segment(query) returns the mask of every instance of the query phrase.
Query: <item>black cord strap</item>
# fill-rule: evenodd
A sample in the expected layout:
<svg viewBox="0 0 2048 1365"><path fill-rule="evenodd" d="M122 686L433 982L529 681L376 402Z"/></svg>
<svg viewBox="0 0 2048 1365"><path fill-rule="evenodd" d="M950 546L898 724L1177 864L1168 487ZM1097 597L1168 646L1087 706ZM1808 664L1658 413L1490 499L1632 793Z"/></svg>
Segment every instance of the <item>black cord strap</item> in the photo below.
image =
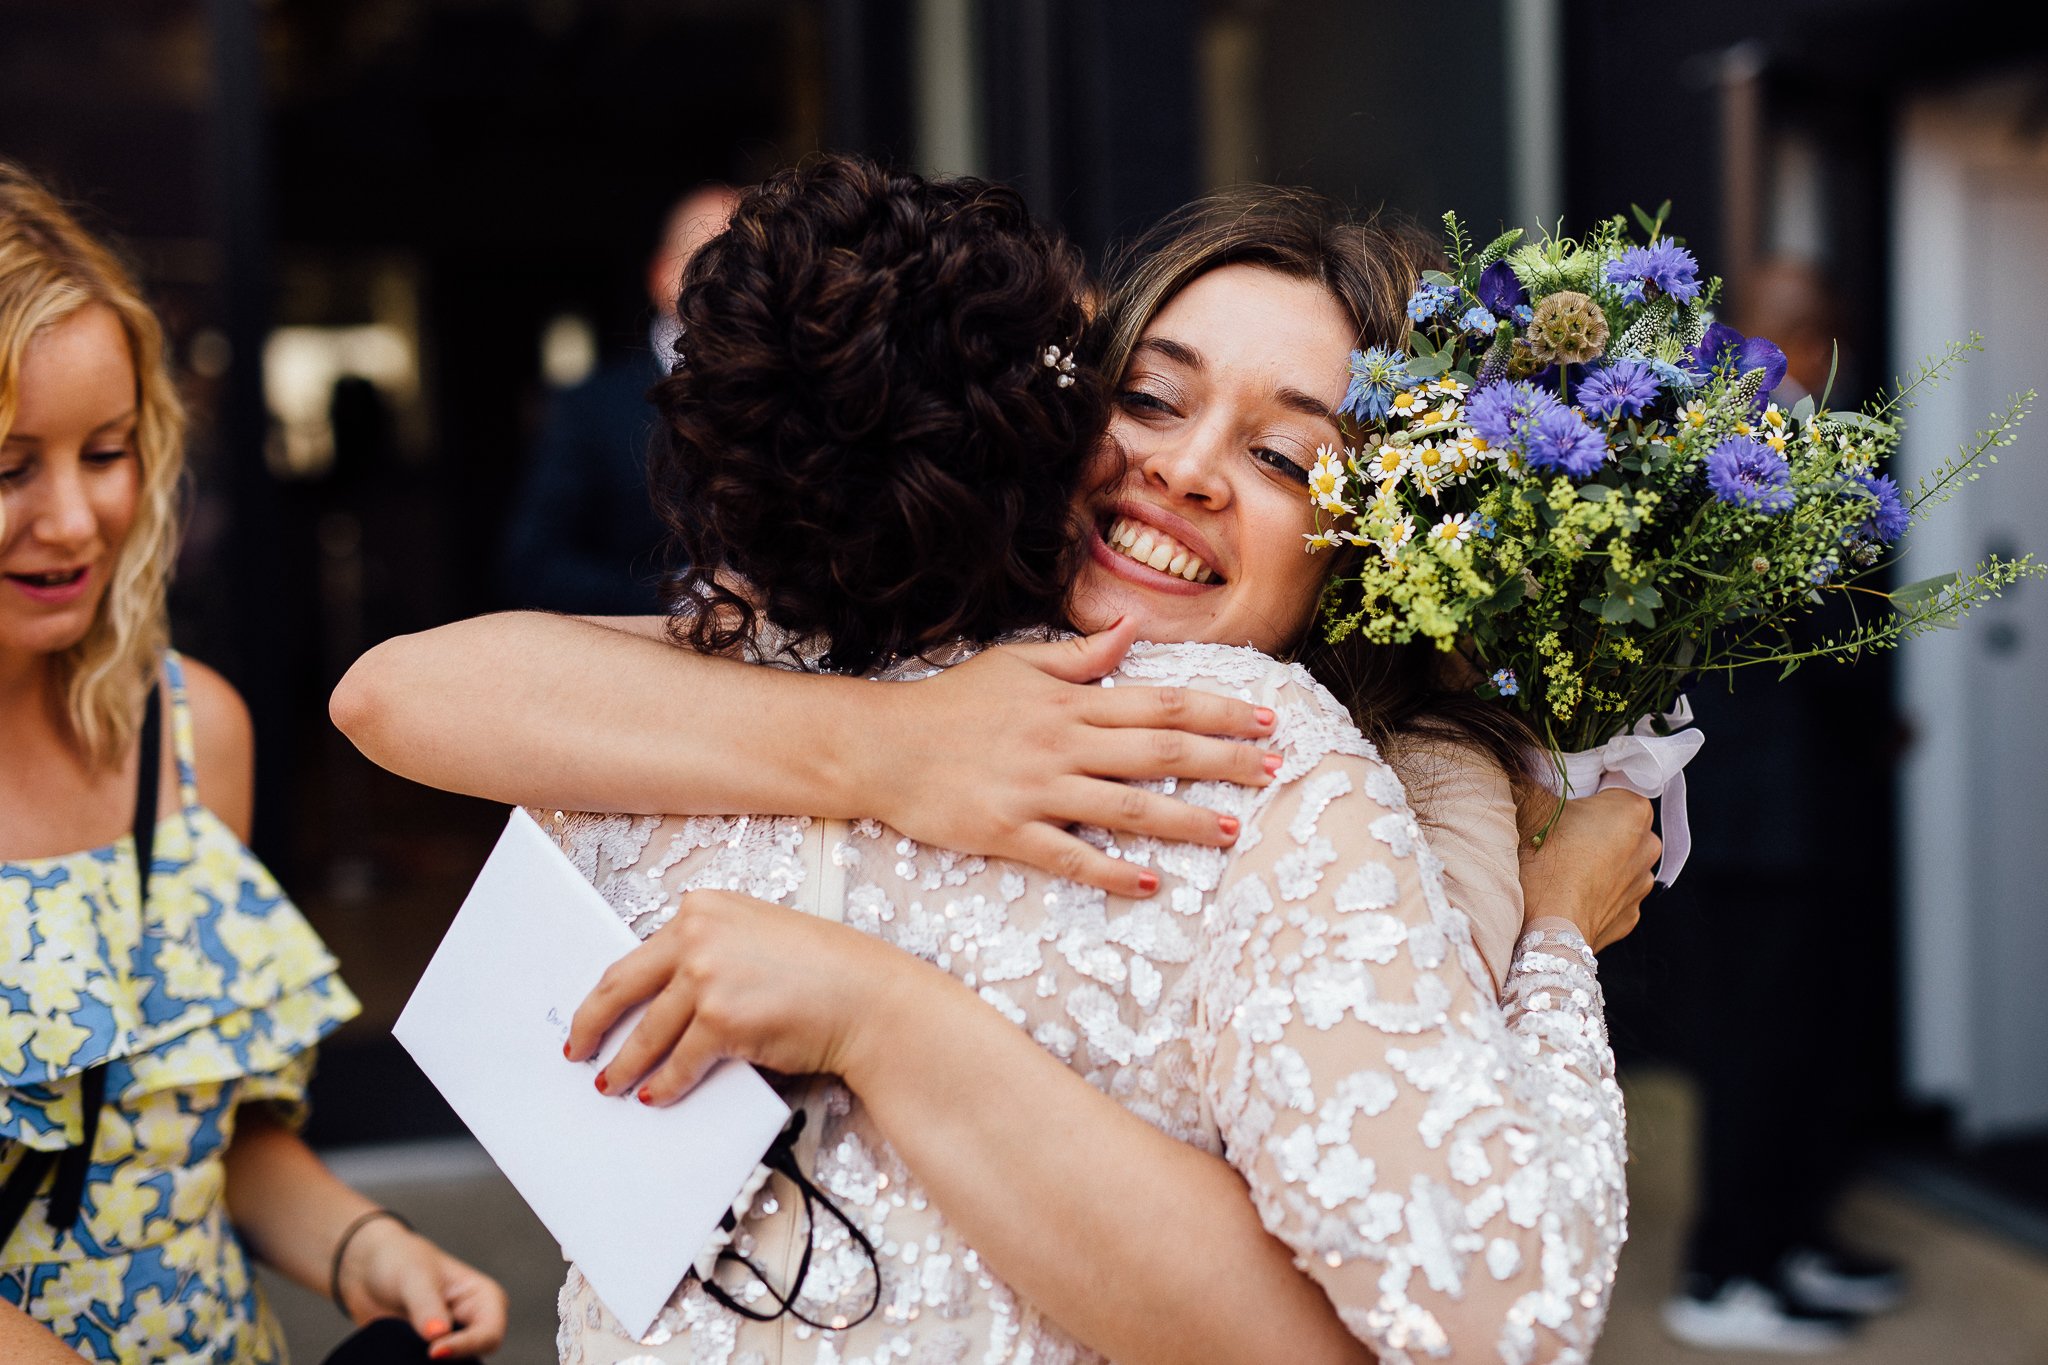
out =
<svg viewBox="0 0 2048 1365"><path fill-rule="evenodd" d="M701 1281L707 1295L732 1312L755 1321L768 1322L785 1315L820 1330L841 1330L863 1323L877 1311L882 1293L879 1258L873 1243L849 1217L803 1173L793 1151L806 1123L806 1111L797 1109L763 1159L763 1164L792 1182L802 1197L805 1215L804 1242L794 1281L786 1293L776 1291L761 1266L729 1246L719 1253L718 1263L738 1263L753 1275L776 1305L774 1312L764 1312L742 1303L711 1278ZM873 1287L868 1305L858 1316L825 1321L811 1318L796 1306L809 1272L814 1247L817 1213L820 1208L839 1222L865 1254L873 1268Z"/></svg>
<svg viewBox="0 0 2048 1365"><path fill-rule="evenodd" d="M99 1063L80 1072L81 1140L59 1153L27 1149L0 1190L0 1246L9 1240L52 1166L56 1172L46 1206L46 1220L60 1242L78 1223L105 1097L105 1063ZM138 748L138 772L132 830L138 881L137 916L146 910L153 859L161 767L162 703L160 687L153 686L147 696Z"/></svg>

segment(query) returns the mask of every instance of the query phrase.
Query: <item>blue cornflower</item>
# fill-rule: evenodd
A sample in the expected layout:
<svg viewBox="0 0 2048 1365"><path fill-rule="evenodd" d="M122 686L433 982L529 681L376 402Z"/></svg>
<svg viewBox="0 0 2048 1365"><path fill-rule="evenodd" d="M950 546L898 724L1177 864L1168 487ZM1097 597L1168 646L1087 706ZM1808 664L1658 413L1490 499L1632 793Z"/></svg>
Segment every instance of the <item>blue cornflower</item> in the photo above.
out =
<svg viewBox="0 0 2048 1365"><path fill-rule="evenodd" d="M1518 695L1520 689L1516 676L1512 669L1503 668L1494 673L1490 680L1498 695L1505 697Z"/></svg>
<svg viewBox="0 0 2048 1365"><path fill-rule="evenodd" d="M1387 416L1394 394L1413 383L1403 357L1376 346L1364 351L1352 351L1349 361L1350 381L1340 409L1361 421L1377 421Z"/></svg>
<svg viewBox="0 0 2048 1365"><path fill-rule="evenodd" d="M1777 514L1790 508L1794 501L1789 466L1783 456L1769 446L1748 437L1735 436L1722 441L1706 458L1707 482L1716 499L1725 503L1750 507L1765 514Z"/></svg>
<svg viewBox="0 0 2048 1365"><path fill-rule="evenodd" d="M1553 401L1547 410L1520 425L1516 433L1530 466L1537 469L1554 469L1576 478L1583 478L1595 472L1605 460L1608 451L1604 439L1576 413Z"/></svg>
<svg viewBox="0 0 2048 1365"><path fill-rule="evenodd" d="M1490 336L1496 331L1497 321L1493 314L1484 307L1476 306L1467 310L1459 320L1462 329L1476 336Z"/></svg>
<svg viewBox="0 0 2048 1365"><path fill-rule="evenodd" d="M1866 543L1892 544L1909 528L1911 518L1898 486L1892 478L1882 475L1853 475L1853 482L1875 501L1868 516L1851 534Z"/></svg>
<svg viewBox="0 0 2048 1365"><path fill-rule="evenodd" d="M1465 420L1494 449L1505 450L1515 446L1520 428L1546 412L1560 408L1558 401L1548 393L1525 381L1499 381L1480 388L1466 403Z"/></svg>
<svg viewBox="0 0 2048 1365"><path fill-rule="evenodd" d="M1659 398L1660 388L1656 374L1646 362L1635 358L1621 358L1588 373L1577 386L1576 397L1580 407L1603 420L1619 416L1637 417Z"/></svg>
<svg viewBox="0 0 2048 1365"><path fill-rule="evenodd" d="M1605 266L1606 283L1619 287L1622 299L1629 302L1644 302L1651 287L1680 302L1687 302L1699 295L1700 287L1697 277L1698 264L1689 251L1669 241L1660 241L1648 247L1631 247Z"/></svg>
<svg viewBox="0 0 2048 1365"><path fill-rule="evenodd" d="M1418 285L1407 302L1407 316L1417 324L1426 323L1454 304L1458 292L1451 287L1424 283Z"/></svg>

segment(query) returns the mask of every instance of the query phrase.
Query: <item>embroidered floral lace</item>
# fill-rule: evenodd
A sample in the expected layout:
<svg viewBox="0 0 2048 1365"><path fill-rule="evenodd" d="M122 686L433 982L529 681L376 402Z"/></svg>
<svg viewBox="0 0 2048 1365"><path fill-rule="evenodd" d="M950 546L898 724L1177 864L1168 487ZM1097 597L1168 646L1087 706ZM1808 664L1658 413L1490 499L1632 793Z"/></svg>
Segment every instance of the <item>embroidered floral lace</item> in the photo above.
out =
<svg viewBox="0 0 2048 1365"><path fill-rule="evenodd" d="M668 920L680 892L715 886L791 904L808 885L823 910L948 970L1091 1083L1170 1135L1228 1158L1243 1174L1263 1220L1326 1291L1351 1330L1386 1362L1435 1359L1585 1362L1604 1317L1625 1222L1623 1118L1591 952L1571 933L1524 936L1498 1001L1463 914L1452 908L1400 784L1330 695L1301 670L1248 650L1209 645L1140 646L1111 681L1198 686L1275 707L1283 768L1269 789L1181 783L1177 795L1243 821L1237 848L1225 851L1089 832L1095 844L1161 874L1157 896L1132 902L1003 863L922 846L877 823L755 817L563 817L562 843L616 909L643 937ZM951 1229L842 1085L802 1081L789 1097L812 1111L799 1159L881 1251L882 1310L845 1332L743 1320L686 1283L642 1341L627 1337L573 1266L560 1298L562 1361L597 1362L1080 1362L1100 1359L1006 1286ZM803 1307L817 1321L857 1313L871 1286L869 1264L837 1225L821 1219ZM779 1177L753 1196L734 1243L786 1286L801 1248L802 1221ZM720 1278L744 1301L763 1292L729 1269Z"/></svg>

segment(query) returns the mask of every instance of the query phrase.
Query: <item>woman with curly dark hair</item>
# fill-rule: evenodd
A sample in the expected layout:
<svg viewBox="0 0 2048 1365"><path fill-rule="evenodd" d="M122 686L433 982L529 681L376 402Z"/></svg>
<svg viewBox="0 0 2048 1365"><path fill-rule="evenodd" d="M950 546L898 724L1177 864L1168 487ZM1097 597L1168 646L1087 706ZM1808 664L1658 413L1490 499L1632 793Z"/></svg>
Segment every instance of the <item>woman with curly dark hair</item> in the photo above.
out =
<svg viewBox="0 0 2048 1365"><path fill-rule="evenodd" d="M1624 932L1647 880L1646 825L1628 800L1586 803L1533 865L1527 937L1493 976L1393 776L1336 701L1302 669L1273 662L1307 631L1325 568L1303 554L1306 469L1331 424L1351 346L1392 337L1415 261L1399 236L1346 222L1316 200L1268 192L1201 207L1167 234L1165 265L1111 296L1107 335L1121 340L1119 408L1070 502L1083 555L1066 612L1101 636L969 655L983 618L955 610L977 566L927 560L869 593L867 559L926 533L925 467L890 458L927 413L896 398L950 375L954 350L989 356L954 332L982 285L940 268L908 304L892 251L850 267L851 244L798 231L814 214L800 194L733 239L685 280L685 302L716 272L747 296L695 317L664 404L738 402L761 417L758 454L727 455L711 422L676 443L711 526L733 596L700 597L731 631L781 583L800 619L712 639L700 610L683 630L798 666L755 671L692 725L691 792L631 751L662 740L615 709L653 674L646 643L582 632L605 677L527 658L518 623L440 631L425 653L485 641L524 696L487 738L390 725L401 689L450 676L414 643L385 646L336 694L336 716L371 756L420 773L396 737L434 745L435 781L534 803L709 811L801 809L860 820L563 818L563 835L646 943L611 971L575 1019L571 1052L584 1056L629 1003L653 997L647 1019L599 1077L607 1091L670 1103L718 1056L740 1056L787 1075L818 1136L796 1159L849 1219L802 1228L780 1184L749 1203L722 1267L680 1289L647 1341L631 1341L574 1271L563 1296L565 1360L798 1358L1091 1359L1407 1359L1410 1353L1583 1360L1599 1325L1620 1231L1620 1115L1601 1032L1590 948ZM725 312L799 296L766 283L846 266L851 293L891 307L779 311L748 335L782 337L777 384L750 388L762 357L707 382L697 357ZM1024 408L1087 395L1092 338L1069 375L1064 337L1027 350ZM800 675L839 658L832 612L864 618L879 677L932 681L884 689ZM779 446L770 391L792 405L823 399L801 445ZM949 391L975 434L1018 424L969 386ZM827 388L834 357L861 364L875 325L888 337L866 385ZM1061 878L924 844L1017 852ZM866 510L782 512L821 488ZM877 183L874 225L920 210ZM967 483L996 509L1013 493L984 469ZM1109 672L1162 690L1067 688ZM1048 806L1007 804L1036 781L1062 789ZM501 733L546 711L566 719L560 731ZM1136 632L1185 642L1120 654ZM1191 733L1131 726L1168 714ZM831 470L803 464L844 439ZM1189 784L1125 785L1168 770ZM827 527L865 538L844 556ZM989 681L1010 709L981 710ZM819 481L793 488L792 460Z"/></svg>

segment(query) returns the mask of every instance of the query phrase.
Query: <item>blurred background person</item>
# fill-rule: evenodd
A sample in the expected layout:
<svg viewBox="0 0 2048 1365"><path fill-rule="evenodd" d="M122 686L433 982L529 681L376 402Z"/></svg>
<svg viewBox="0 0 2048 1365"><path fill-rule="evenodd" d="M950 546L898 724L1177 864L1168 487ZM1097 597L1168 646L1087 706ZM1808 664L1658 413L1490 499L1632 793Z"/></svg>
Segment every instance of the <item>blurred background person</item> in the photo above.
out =
<svg viewBox="0 0 2048 1365"><path fill-rule="evenodd" d="M723 184L704 184L671 207L646 267L647 300L653 314L645 346L626 346L584 380L551 396L540 434L511 512L500 571L508 605L587 614L658 614L663 528L652 510L647 487L647 452L655 417L646 392L673 365L679 329L675 320L675 299L683 267L698 247L724 229L739 192Z"/></svg>

